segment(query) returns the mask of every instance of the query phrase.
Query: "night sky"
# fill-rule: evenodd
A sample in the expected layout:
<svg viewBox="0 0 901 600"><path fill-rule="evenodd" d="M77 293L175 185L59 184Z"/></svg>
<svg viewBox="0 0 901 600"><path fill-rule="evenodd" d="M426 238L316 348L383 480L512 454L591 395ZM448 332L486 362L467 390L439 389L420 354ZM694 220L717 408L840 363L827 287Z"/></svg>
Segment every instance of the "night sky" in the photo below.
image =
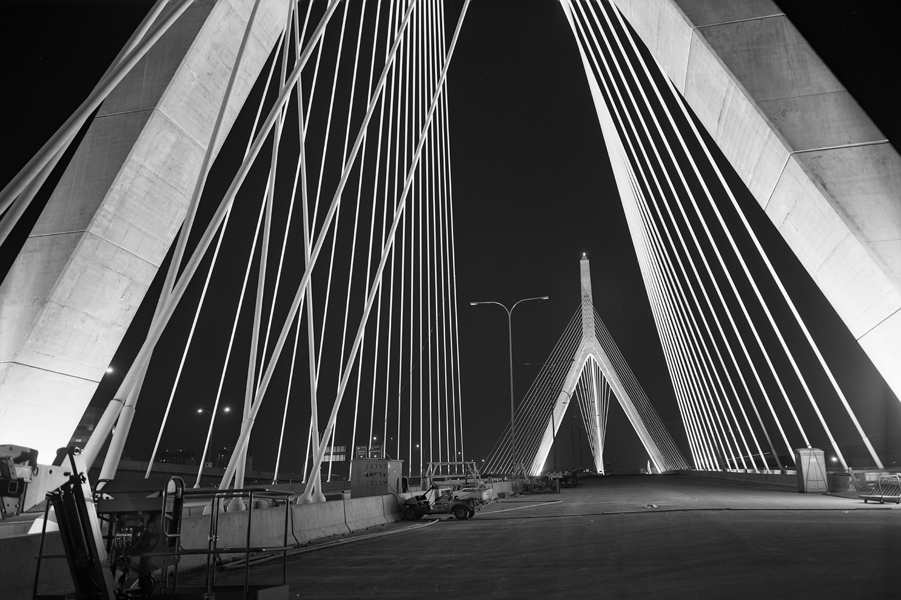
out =
<svg viewBox="0 0 901 600"><path fill-rule="evenodd" d="M669 378L574 39L559 4L551 0L508 2L481 0L471 5L450 71L449 87L462 371L465 447L468 458L483 459L509 418L506 321L502 309L492 306L470 307L470 300L495 300L509 305L521 298L548 295L551 300L517 307L513 320L515 385L517 398L524 394L539 367L550 352L579 303L579 260L584 251L591 260L595 306L660 415L687 457L688 448ZM40 2L5 2L0 75L5 83L3 150L0 179L7 182L86 96L152 2ZM891 141L900 127L886 84L897 73L898 40L895 28L899 11L895 2L795 1L777 3ZM761 236L771 239L781 272L791 278L796 293L811 300L799 303L847 395L863 405L873 404L886 418L886 434L896 435L898 403L792 257L784 255L784 248L765 220L758 219ZM648 458L619 407L611 408L605 457L613 471L636 472ZM558 440L561 467L579 463L580 447L588 463L584 434L571 441L567 425ZM102 405L116 387L105 381L94 400ZM5 273L8 257L0 265Z"/></svg>

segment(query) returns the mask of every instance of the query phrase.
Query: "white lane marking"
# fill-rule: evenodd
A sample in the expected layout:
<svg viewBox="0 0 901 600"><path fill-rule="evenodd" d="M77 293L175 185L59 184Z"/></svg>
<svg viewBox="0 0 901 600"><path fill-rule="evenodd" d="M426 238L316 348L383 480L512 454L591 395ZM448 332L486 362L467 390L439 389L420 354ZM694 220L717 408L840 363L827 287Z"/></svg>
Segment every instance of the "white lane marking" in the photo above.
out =
<svg viewBox="0 0 901 600"><path fill-rule="evenodd" d="M563 500L556 500L558 501L543 502L512 508L488 512L485 513L488 515L511 511L518 510L531 507L548 505L553 504L561 503Z"/></svg>

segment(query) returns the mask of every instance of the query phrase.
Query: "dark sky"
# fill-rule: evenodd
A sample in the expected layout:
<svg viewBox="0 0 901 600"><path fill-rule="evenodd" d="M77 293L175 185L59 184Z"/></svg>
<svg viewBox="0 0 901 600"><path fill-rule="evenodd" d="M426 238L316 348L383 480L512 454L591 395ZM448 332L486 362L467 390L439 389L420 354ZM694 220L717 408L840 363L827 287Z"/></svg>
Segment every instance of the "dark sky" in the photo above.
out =
<svg viewBox="0 0 901 600"><path fill-rule="evenodd" d="M516 1L481 0L471 5L449 75L461 350L466 447L469 458L483 458L509 418L506 317L498 307L469 307L471 300L495 300L509 305L523 297L549 295L550 302L524 304L514 312L515 386L518 398L525 392L538 367L523 364L544 361L579 303L579 259L584 251L591 260L595 306L684 453L688 454L672 389L610 169L575 43L558 3L552 0ZM57 128L91 89L151 3L90 1L76 3L42 1L5 3L0 76L5 83L2 181L7 181ZM890 140L900 125L886 84L897 72L896 2L795 1L778 3ZM893 399L827 306L815 298L805 316L833 342L828 355L847 394L862 403L890 404ZM612 469L635 473L647 456L620 410L614 407L610 415L606 458ZM563 428L559 460L566 467L580 451ZM783 260L786 273L798 273L791 257ZM799 274L798 293L811 294Z"/></svg>

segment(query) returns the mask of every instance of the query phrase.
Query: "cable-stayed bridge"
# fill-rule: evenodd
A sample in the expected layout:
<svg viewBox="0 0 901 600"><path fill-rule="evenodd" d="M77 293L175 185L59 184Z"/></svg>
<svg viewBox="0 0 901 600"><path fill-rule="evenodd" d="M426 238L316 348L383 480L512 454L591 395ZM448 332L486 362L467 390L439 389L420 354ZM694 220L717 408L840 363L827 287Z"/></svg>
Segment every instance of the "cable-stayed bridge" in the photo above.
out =
<svg viewBox="0 0 901 600"><path fill-rule="evenodd" d="M610 398L620 404L658 472L690 469L689 465L672 439L594 308L589 261L584 255L580 263L581 279L581 304L516 411L517 415L493 449L483 468L490 473L513 473L521 470L534 474L542 472L550 450L558 431L563 424L570 403L577 404L583 427L587 433L595 471L605 474L603 454ZM522 441L518 447L513 436L517 421Z"/></svg>
<svg viewBox="0 0 901 600"><path fill-rule="evenodd" d="M186 397L210 397L205 454L226 395L241 398L242 428L221 486L242 478L250 436L279 436L274 472L283 454L303 455L304 473L319 473L339 443L404 459L408 474L417 475L426 463L466 455L463 424L471 407L462 395L456 255L455 220L471 217L454 213L452 93L446 82L459 33L467 25L468 3L293 3L271 2L157 2L83 107L2 191L4 245L21 243L1 287L0 441L38 448L44 458L66 442L156 276L160 289L147 335L86 448L88 463L96 459L114 428L103 473L110 478L132 427L166 430L168 417ZM792 449L821 438L847 467L837 426L865 447L867 464L881 467L886 448L872 443L880 421L841 390L749 224L748 210L764 208L896 394L898 353L897 156L772 4L734 5L737 15L699 3L562 2L560 6L572 31L616 179L679 407L692 467L703 469L769 470L790 467ZM620 403L645 404L637 390L625 401L626 374L612 349L576 348L565 377L517 410L536 417L519 455L500 435L493 464L504 472L520 461L532 472L541 470L567 404L577 400L599 472L603 470L603 410L611 391ZM648 411L629 417L658 469L682 468L681 453ZM144 422L142 389L155 364L166 362L172 374L160 418ZM761 206L742 205L710 144L715 143ZM582 297L578 330L606 343L600 319ZM204 390L182 388L182 373L217 365ZM33 226L20 219L33 200L47 203ZM276 428L259 431L263 411L279 414ZM803 344L790 348L784 329L799 330ZM310 477L306 498L321 498L317 477ZM803 370L797 355L813 355L814 371ZM779 56L793 63L796 72L781 72ZM762 39L763 47L749 50L739 42ZM180 341L157 350L161 339ZM42 183L60 178L51 192Z"/></svg>

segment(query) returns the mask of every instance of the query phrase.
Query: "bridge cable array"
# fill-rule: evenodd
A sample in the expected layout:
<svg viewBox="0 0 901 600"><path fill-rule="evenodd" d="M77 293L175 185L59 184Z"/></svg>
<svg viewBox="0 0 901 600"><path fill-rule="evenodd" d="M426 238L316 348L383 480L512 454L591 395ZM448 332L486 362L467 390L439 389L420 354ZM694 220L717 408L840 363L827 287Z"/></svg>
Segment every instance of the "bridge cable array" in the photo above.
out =
<svg viewBox="0 0 901 600"><path fill-rule="evenodd" d="M167 437L169 418L197 410L188 404L200 396L215 398L195 484L199 487L221 405L243 387L242 423L219 488L243 483L253 426L264 413L279 431L273 471L278 480L285 458L303 465L304 501L322 500L320 472L331 479L333 459L359 451L364 457L404 459L404 474L418 474L427 462L453 460L464 455L463 441L447 80L448 69L469 4L467 0L449 27L445 19L454 13L437 0L355 3L293 2L265 71L243 107L229 106L239 67L232 70L182 229L175 245L145 340L85 449L86 463L92 463L112 432L100 478L113 478L146 383L161 376L156 363L173 363L169 395L157 424L141 419L141 429L158 430L147 475ZM192 3L184 0L172 8L159 0L84 105L1 193L4 232L11 228L79 129L104 98ZM236 63L242 62L261 3L256 1L244 29ZM219 377L203 377L207 389L197 390L198 377L188 375L207 361L220 365ZM238 156L225 189L211 177L230 156ZM222 126L230 109L241 113L227 140ZM182 339L177 360L170 360L171 338ZM167 356L153 355L165 335ZM224 148L214 162L214 148Z"/></svg>
<svg viewBox="0 0 901 600"><path fill-rule="evenodd" d="M696 468L763 471L786 468L796 445L812 446L807 415L791 398L805 396L812 417L844 469L849 466L813 392L810 373L804 374L798 362L815 363L828 381L832 393L876 466L883 465L758 239L742 207L674 84L648 58L619 12L607 2L570 0L562 3L576 39L605 140L660 337ZM787 330L798 331L803 342L789 347ZM791 442L784 421L793 423L798 438Z"/></svg>
<svg viewBox="0 0 901 600"><path fill-rule="evenodd" d="M155 456L171 434L169 420L196 409L186 404L199 396L214 398L195 485L200 484L221 406L242 387L242 424L220 488L244 479L251 436L258 419L275 419L279 433L273 463L276 480L287 463L302 462L306 499L322 498L318 474L326 462L328 479L339 447L370 456L404 458L406 474L417 474L426 462L463 457L447 72L469 3L465 2L447 39L449 9L436 0L357 3L293 2L265 75L243 107L230 106L231 89L242 82L230 78L146 338L84 451L90 465L113 432L100 478L113 478L144 389L169 364L172 384L158 422L142 416L142 429L160 427L151 453ZM795 448L825 441L845 469L849 463L840 447L860 440L875 467L883 464L752 227L746 211L675 86L648 57L617 10L601 0L564 0L561 4L572 27L603 133L696 468L767 471L787 468ZM581 338L577 311L517 412L517 437L524 442L514 459L508 427L489 456L489 472L511 472L523 458L546 456L547 432L556 433L561 405L576 402L599 470L603 471L604 428L612 390L603 366L591 358L570 390L563 384ZM84 103L0 194L0 244L6 239L79 132L104 99L192 4L158 0ZM680 468L685 462L596 314L594 331L661 453L659 468ZM218 374L202 392L196 389L199 355L216 355ZM257 1L243 30L237 61L242 60L259 7ZM226 155L239 155L227 186L217 184ZM183 351L153 354L159 343L181 336ZM238 123L227 137L222 124L228 111L241 110Z"/></svg>
<svg viewBox="0 0 901 600"><path fill-rule="evenodd" d="M580 307L576 311L527 392L515 410L519 443L514 458L509 424L501 434L484 463L483 472L491 474L516 473L519 462L523 462L531 475L547 470L545 463L549 449L571 404L578 405L578 416L587 435L596 472L605 473L604 447L610 403L613 399L629 407L626 414L640 421L654 448L648 450L658 472L689 469L689 465L660 418L591 302L590 295L586 294ZM586 310L590 311L593 331L586 337L584 318ZM610 381L615 378L623 398L619 397Z"/></svg>

